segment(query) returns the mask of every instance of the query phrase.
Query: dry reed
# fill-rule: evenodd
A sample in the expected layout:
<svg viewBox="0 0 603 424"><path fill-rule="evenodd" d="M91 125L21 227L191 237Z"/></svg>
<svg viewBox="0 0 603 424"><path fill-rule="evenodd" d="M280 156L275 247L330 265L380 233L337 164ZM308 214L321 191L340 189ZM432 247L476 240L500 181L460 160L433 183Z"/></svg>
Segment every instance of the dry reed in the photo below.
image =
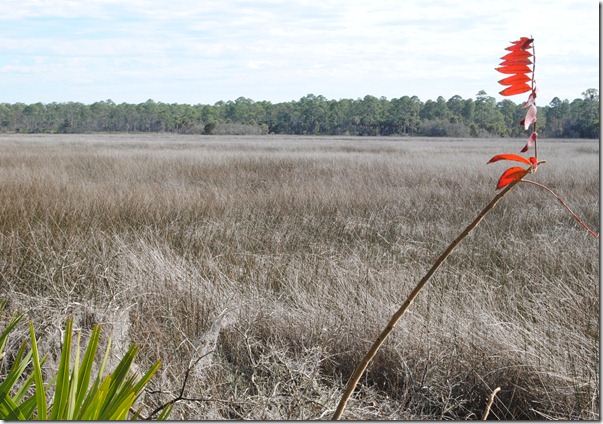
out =
<svg viewBox="0 0 603 424"><path fill-rule="evenodd" d="M39 325L43 351L57 352L60 325L69 314L85 333L95 321L113 329L118 347L137 340L143 362L165 361L144 400L149 410L177 396L188 367L208 351L201 342L214 349L191 375L171 418L313 419L330 417L345 383L369 345L439 253L492 197L500 168L484 166L487 159L514 140L367 138L228 137L125 135L24 136L2 134L0 154L0 284L12 310L22 310ZM506 198L452 256L421 295L374 360L347 409L344 418L417 419L479 419L493 387L501 387L489 416L501 419L599 419L599 245L549 196L533 187L521 186ZM597 140L541 140L541 155L548 163L533 177L554 189L589 226L599 232L599 148Z"/></svg>

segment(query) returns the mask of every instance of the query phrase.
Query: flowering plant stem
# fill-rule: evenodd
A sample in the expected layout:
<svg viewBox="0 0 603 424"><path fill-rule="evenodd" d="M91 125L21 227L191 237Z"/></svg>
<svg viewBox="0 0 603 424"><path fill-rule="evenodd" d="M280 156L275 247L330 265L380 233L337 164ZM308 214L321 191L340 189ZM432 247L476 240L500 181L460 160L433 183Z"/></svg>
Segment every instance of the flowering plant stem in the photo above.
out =
<svg viewBox="0 0 603 424"><path fill-rule="evenodd" d="M429 270L416 286L402 305L392 316L387 325L375 341L360 363L358 365L349 380L345 391L331 420L336 420L340 419L345 409L347 403L362 376L370 363L382 345L389 336L398 322L408 309L423 288L437 270L454 250L470 233L507 193L522 180L518 179L510 183L494 197L491 201L480 213L459 235L446 249L434 263Z"/></svg>

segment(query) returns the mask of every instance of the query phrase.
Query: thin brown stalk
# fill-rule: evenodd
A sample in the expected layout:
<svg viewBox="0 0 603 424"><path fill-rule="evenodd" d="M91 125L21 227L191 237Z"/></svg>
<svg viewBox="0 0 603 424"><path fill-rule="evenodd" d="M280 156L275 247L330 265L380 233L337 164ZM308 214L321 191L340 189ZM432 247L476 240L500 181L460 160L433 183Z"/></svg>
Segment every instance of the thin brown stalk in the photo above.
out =
<svg viewBox="0 0 603 424"><path fill-rule="evenodd" d="M435 262L429 270L413 290L403 304L393 315L385 328L378 337L357 367L349 380L345 391L331 420L336 420L340 419L344 411L348 401L365 371L372 360L382 345L389 336L398 322L408 309L422 289L437 270L454 250L460 242L466 238L474 228L476 228L489 211L521 180L516 180L509 184L499 193L495 196L492 200L480 213L460 234L447 248Z"/></svg>
<svg viewBox="0 0 603 424"><path fill-rule="evenodd" d="M544 189L554 196L579 223L592 235L599 240L599 236L584 223L565 203L558 195L545 185L529 180L522 180L522 182L529 183Z"/></svg>

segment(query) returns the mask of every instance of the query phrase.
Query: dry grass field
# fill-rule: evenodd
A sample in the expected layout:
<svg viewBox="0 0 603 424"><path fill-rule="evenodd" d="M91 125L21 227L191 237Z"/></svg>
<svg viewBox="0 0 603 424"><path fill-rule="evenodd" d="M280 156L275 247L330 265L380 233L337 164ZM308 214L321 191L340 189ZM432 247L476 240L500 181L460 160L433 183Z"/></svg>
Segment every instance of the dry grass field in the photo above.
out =
<svg viewBox="0 0 603 424"><path fill-rule="evenodd" d="M434 260L491 199L504 164L485 165L492 155L519 151L525 140L493 139L325 138L297 137L226 137L155 135L0 135L0 288L12 311L19 310L36 323L42 353L49 353L48 367L55 365L65 318L72 315L85 337L95 321L104 325L104 336L113 335L115 362L133 341L142 345L138 363L142 368L161 358L163 366L140 401L146 412L179 395L188 368L188 381L171 419L329 419L356 364ZM501 387L489 418L512 419L599 419L599 244L549 194L531 185L521 183L497 206L436 273L370 366L343 417L349 419L479 419L493 388ZM539 141L539 155L548 162L529 178L552 187L595 232L599 233L599 140L544 140ZM0 373L4 373L10 355L0 362ZM26 337L25 324L17 332Z"/></svg>

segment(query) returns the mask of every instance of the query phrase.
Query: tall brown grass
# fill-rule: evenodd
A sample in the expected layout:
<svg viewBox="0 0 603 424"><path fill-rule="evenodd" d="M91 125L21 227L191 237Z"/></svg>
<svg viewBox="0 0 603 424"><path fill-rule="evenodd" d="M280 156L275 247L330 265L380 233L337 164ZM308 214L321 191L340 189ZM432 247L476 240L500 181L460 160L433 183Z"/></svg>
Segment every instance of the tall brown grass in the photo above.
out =
<svg viewBox="0 0 603 424"><path fill-rule="evenodd" d="M146 135L100 135L44 136L1 135L0 144L0 284L12 310L23 311L38 324L42 353L58 354L61 325L69 315L86 335L97 321L113 332L118 356L133 340L142 345L139 355L147 366L159 358L165 362L144 399L148 411L178 396L190 367L188 382L171 419L251 418L258 419L313 419L330 417L354 367L392 314L443 249L494 195L494 186L502 168L484 163L504 146L523 141L505 140L370 138L232 137ZM422 419L479 419L494 388L501 387L488 417L504 419L599 419L599 246L549 194L524 184L508 195L437 273L374 360L343 418ZM599 148L597 140L541 140L540 156L548 161L530 178L548 184L598 233L599 229ZM0 374L11 358L0 361Z"/></svg>

